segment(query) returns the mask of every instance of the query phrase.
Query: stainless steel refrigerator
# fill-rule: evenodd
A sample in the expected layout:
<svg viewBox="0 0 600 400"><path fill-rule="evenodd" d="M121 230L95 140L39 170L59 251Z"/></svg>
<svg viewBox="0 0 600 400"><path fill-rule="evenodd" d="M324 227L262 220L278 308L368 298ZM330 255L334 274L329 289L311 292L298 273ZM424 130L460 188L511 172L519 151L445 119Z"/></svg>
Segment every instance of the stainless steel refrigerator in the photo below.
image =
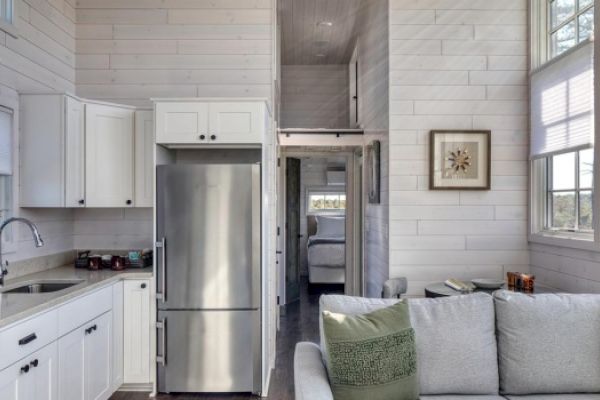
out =
<svg viewBox="0 0 600 400"><path fill-rule="evenodd" d="M261 291L260 275L261 255L261 201L260 164L177 164L157 167L157 306L158 310L157 335L158 388L160 392L260 392L261 372L261 334L260 313Z"/></svg>

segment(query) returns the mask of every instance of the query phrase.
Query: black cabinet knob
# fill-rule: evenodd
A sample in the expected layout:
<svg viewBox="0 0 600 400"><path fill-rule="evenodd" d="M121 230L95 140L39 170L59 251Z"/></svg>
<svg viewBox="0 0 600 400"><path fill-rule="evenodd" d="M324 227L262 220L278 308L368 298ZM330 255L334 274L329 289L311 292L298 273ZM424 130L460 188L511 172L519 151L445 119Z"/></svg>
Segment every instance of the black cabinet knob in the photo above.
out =
<svg viewBox="0 0 600 400"><path fill-rule="evenodd" d="M142 283L141 286L142 289L145 289L147 287L146 283Z"/></svg>
<svg viewBox="0 0 600 400"><path fill-rule="evenodd" d="M200 141L201 140L205 140L206 139L206 135L203 134L199 136Z"/></svg>
<svg viewBox="0 0 600 400"><path fill-rule="evenodd" d="M28 373L30 368L30 366L28 365L24 365L26 366L21 367L21 373Z"/></svg>
<svg viewBox="0 0 600 400"><path fill-rule="evenodd" d="M85 200L83 199L81 199L77 202L81 205L85 204Z"/></svg>
<svg viewBox="0 0 600 400"><path fill-rule="evenodd" d="M212 135L210 136L211 140L216 140L216 135Z"/></svg>
<svg viewBox="0 0 600 400"><path fill-rule="evenodd" d="M39 363L38 359L36 359L32 361L31 360L30 365L33 367L37 367Z"/></svg>
<svg viewBox="0 0 600 400"><path fill-rule="evenodd" d="M126 200L126 204L129 205L131 205L132 204L132 200Z"/></svg>

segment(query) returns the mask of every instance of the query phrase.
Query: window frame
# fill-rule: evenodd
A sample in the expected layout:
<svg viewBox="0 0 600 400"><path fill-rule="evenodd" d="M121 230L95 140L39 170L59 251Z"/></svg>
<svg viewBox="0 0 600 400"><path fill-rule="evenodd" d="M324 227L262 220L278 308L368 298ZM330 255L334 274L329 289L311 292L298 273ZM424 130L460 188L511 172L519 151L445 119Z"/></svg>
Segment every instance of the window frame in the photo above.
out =
<svg viewBox="0 0 600 400"><path fill-rule="evenodd" d="M575 48L590 38L580 39L579 36L579 18L581 15L594 8L595 3L593 0L591 4L582 9L579 9L579 2L582 0L573 0L575 3L575 10L574 14L566 19L555 27L552 27L552 9L551 4L559 0L547 0L547 23L546 34L548 60L550 60L563 54L570 49ZM553 54L552 43L552 35L567 25L572 22L575 22L575 34L576 44L563 52L558 54ZM594 11L594 20L595 18L595 9Z"/></svg>
<svg viewBox="0 0 600 400"><path fill-rule="evenodd" d="M0 0L0 30L13 37L14 38L18 37L17 32L15 25L16 18L15 5L15 0ZM8 17L3 16L7 15Z"/></svg>
<svg viewBox="0 0 600 400"><path fill-rule="evenodd" d="M331 209L315 210L310 207L310 199L311 195L320 194L327 196L328 195L342 195L346 196L346 202L347 200L347 192L345 186L340 186L338 191L337 189L330 186L324 187L306 187L305 203L306 215L346 215L346 208L341 209Z"/></svg>
<svg viewBox="0 0 600 400"><path fill-rule="evenodd" d="M558 154L550 155L544 158L546 171L545 177L546 181L545 188L545 214L544 231L568 233L584 235L591 235L590 239L594 237L594 222L597 217L592 213L592 230L583 229L579 229L581 207L580 198L581 192L591 192L592 200L594 197L594 186L592 180L592 186L583 188L580 185L580 153L591 148L585 148ZM554 216L553 194L558 193L571 193L575 193L575 227L571 229L565 228L554 227L553 222ZM572 152L575 155L574 160L574 188L564 189L554 189L552 184L554 167L553 162L553 157L562 154L571 154ZM593 173L595 177L595 171Z"/></svg>

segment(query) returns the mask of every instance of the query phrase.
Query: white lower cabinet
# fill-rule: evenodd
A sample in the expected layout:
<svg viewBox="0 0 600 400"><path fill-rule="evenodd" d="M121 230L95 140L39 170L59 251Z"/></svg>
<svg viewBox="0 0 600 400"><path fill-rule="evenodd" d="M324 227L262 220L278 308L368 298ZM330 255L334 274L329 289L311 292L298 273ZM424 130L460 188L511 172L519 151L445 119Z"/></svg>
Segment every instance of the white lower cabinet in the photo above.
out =
<svg viewBox="0 0 600 400"><path fill-rule="evenodd" d="M0 399L5 400L59 400L56 382L58 369L57 362L57 343L53 342L25 358L0 371Z"/></svg>
<svg viewBox="0 0 600 400"><path fill-rule="evenodd" d="M124 286L124 382L128 384L142 384L151 382L150 375L150 305L151 300L150 291L150 280L125 280Z"/></svg>
<svg viewBox="0 0 600 400"><path fill-rule="evenodd" d="M111 386L112 356L111 340L112 336L112 312L109 311L59 339L58 346L60 371L58 377L59 399L64 400L105 400L109 398L113 391Z"/></svg>

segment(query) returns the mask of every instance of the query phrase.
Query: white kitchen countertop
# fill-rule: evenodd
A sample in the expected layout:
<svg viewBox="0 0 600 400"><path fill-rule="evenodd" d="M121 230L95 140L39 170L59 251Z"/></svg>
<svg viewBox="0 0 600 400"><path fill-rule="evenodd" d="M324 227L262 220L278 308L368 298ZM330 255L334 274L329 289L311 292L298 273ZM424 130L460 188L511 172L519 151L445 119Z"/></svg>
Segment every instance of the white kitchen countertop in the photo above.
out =
<svg viewBox="0 0 600 400"><path fill-rule="evenodd" d="M152 267L140 269L127 269L123 271L114 271L106 269L97 271L92 271L85 269L77 269L70 265L22 276L14 279L7 279L0 292L41 280L48 281L57 281L80 280L84 281L70 287L56 292L31 294L25 293L18 293L12 294L0 293L0 329L31 316L61 305L75 298L100 288L108 286L120 280L149 278L153 277Z"/></svg>

